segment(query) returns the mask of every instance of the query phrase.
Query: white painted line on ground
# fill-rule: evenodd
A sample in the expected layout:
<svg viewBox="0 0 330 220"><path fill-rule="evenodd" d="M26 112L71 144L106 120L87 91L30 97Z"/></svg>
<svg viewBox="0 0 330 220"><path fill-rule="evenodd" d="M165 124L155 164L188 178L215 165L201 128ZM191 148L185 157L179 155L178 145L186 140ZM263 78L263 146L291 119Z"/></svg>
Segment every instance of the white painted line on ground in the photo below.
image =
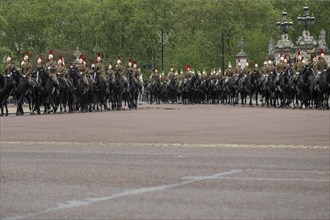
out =
<svg viewBox="0 0 330 220"><path fill-rule="evenodd" d="M1 141L0 144L5 145L5 144L10 145L54 145L63 146L67 145L88 146L110 146L118 147L122 146L125 147L180 147L203 148L248 148L269 149L324 149L328 150L329 146L305 145L268 145L246 144L192 144L170 143L124 143L102 142L66 142L44 141L5 141Z"/></svg>
<svg viewBox="0 0 330 220"><path fill-rule="evenodd" d="M163 191L167 189L173 188L201 181L220 178L224 176L239 173L243 170L231 170L229 171L220 173L209 176L188 177L192 180L189 180L173 184L163 185L153 187L149 187L134 189L127 190L121 193L120 193L105 197L92 198L88 198L81 200L75 200L67 201L63 203L58 203L56 207L51 208L41 211L24 215L13 217L4 218L4 220L15 220L24 219L28 218L29 219L37 216L43 214L53 211L55 211L72 208L86 206L99 202L105 201L109 201L117 198L137 195L140 194L159 191ZM186 179L185 177L182 179Z"/></svg>
<svg viewBox="0 0 330 220"><path fill-rule="evenodd" d="M256 181L285 181L302 182L330 182L330 180L328 179L308 179L286 178L263 178L245 177L221 177L221 179L228 180L239 180Z"/></svg>

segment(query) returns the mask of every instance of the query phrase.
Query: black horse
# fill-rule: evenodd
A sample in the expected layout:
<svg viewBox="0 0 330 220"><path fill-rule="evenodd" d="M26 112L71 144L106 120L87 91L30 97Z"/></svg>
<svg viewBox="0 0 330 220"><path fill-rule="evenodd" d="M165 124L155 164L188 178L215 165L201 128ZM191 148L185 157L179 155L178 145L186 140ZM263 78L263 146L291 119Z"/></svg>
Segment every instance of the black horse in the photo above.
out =
<svg viewBox="0 0 330 220"><path fill-rule="evenodd" d="M54 83L50 77L48 72L47 70L45 71L38 72L41 79L40 89L41 91L41 102L44 107L44 114L48 114L52 112L56 113L58 106L56 104L58 97L58 95L55 89Z"/></svg>
<svg viewBox="0 0 330 220"><path fill-rule="evenodd" d="M96 105L96 109L99 110L99 106L101 111L106 110L107 110L107 90L108 84L107 86L107 81L100 77L100 74L96 71L95 70L92 74L93 91L95 95L96 100L95 101Z"/></svg>
<svg viewBox="0 0 330 220"><path fill-rule="evenodd" d="M161 84L159 76L160 75L156 75L153 81L150 85L150 104L152 104L155 100L156 104L160 104L162 88L161 89Z"/></svg>
<svg viewBox="0 0 330 220"><path fill-rule="evenodd" d="M226 87L228 92L228 104L238 104L238 91L237 87L238 81L239 80L238 76L231 76L226 83Z"/></svg>
<svg viewBox="0 0 330 220"><path fill-rule="evenodd" d="M297 90L299 95L300 101L300 108L306 107L309 106L309 100L310 94L309 90L310 86L310 77L314 75L314 71L313 70L312 65L307 65L301 74L300 73L297 79Z"/></svg>
<svg viewBox="0 0 330 220"><path fill-rule="evenodd" d="M14 94L14 99L16 99L17 103L17 107L16 114L17 116L24 115L23 105L27 90L28 90L29 86L27 79L23 77L21 73L17 70L16 69L12 71L12 77L14 81L15 85L14 87L14 91L13 96Z"/></svg>
<svg viewBox="0 0 330 220"><path fill-rule="evenodd" d="M245 105L247 101L247 97L248 95L250 99L249 104L251 107L252 105L252 97L253 95L252 84L250 80L250 76L245 76L241 78L240 78L238 82L238 90L240 94L241 100L241 105Z"/></svg>
<svg viewBox="0 0 330 220"><path fill-rule="evenodd" d="M117 69L115 72L115 77L113 81L112 82L112 95L113 93L112 102L112 109L115 110L122 110L122 107L123 95L125 87L124 83L121 78L120 73Z"/></svg>
<svg viewBox="0 0 330 220"><path fill-rule="evenodd" d="M8 109L7 102L10 95L14 87L13 78L12 80L11 76L3 76L1 73L0 75L0 102L1 114L0 116L8 116ZM5 111L4 113L4 109L5 107Z"/></svg>
<svg viewBox="0 0 330 220"><path fill-rule="evenodd" d="M75 95L77 99L76 106L76 110L80 110L80 112L87 112L87 111L91 112L92 110L92 98L93 92L91 84L87 85L86 86L84 82L81 74L79 74L76 67L75 66L71 66L69 70L69 77L72 81L73 89Z"/></svg>
<svg viewBox="0 0 330 220"><path fill-rule="evenodd" d="M329 103L330 83L330 68L329 68L321 73L320 72L318 87L317 84L317 76L315 75L311 77L310 88L310 97L311 101L314 101L315 107L319 109L329 109Z"/></svg>
<svg viewBox="0 0 330 220"><path fill-rule="evenodd" d="M289 81L292 74L291 73L291 68L288 68L280 75L279 80L279 86L278 86L280 94L281 102L281 107L289 107L292 101L292 98L290 90Z"/></svg>
<svg viewBox="0 0 330 220"><path fill-rule="evenodd" d="M175 79L173 77L167 84L167 90L169 101L172 103L177 103L177 92L178 94L177 87L177 83Z"/></svg>
<svg viewBox="0 0 330 220"><path fill-rule="evenodd" d="M258 106L259 105L258 100L258 96L260 92L260 87L258 85L259 80L261 77L261 75L259 71L257 70L256 70L252 71L252 72L249 77L250 77L250 81L252 85L252 89L251 94L252 92L252 98L254 94L255 97L256 106ZM250 101L250 105L252 105L252 104ZM251 101L253 100L249 100Z"/></svg>
<svg viewBox="0 0 330 220"><path fill-rule="evenodd" d="M129 109L135 109L137 108L137 104L139 92L139 86L137 80L135 79L134 78L132 71L128 71L127 74L128 85L127 94L128 105Z"/></svg>

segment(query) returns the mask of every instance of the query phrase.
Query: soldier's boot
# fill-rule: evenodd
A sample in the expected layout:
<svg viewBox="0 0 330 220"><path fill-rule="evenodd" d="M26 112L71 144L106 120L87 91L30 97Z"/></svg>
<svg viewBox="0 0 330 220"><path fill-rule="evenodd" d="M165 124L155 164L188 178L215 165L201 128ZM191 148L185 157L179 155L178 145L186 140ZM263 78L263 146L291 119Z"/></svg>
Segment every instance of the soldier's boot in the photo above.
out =
<svg viewBox="0 0 330 220"><path fill-rule="evenodd" d="M84 80L84 90L83 94L86 94L88 91L89 84L87 80Z"/></svg>
<svg viewBox="0 0 330 220"><path fill-rule="evenodd" d="M59 88L59 84L56 84L56 95L59 96L60 94Z"/></svg>
<svg viewBox="0 0 330 220"><path fill-rule="evenodd" d="M316 82L316 86L315 84L314 90L321 92L320 91L319 84L319 80L317 78Z"/></svg>
<svg viewBox="0 0 330 220"><path fill-rule="evenodd" d="M59 96L59 85L58 81L54 82L53 83L53 87L52 94L57 94L55 95Z"/></svg>
<svg viewBox="0 0 330 220"><path fill-rule="evenodd" d="M125 87L128 87L127 79L123 78L122 79L122 80L124 84Z"/></svg>

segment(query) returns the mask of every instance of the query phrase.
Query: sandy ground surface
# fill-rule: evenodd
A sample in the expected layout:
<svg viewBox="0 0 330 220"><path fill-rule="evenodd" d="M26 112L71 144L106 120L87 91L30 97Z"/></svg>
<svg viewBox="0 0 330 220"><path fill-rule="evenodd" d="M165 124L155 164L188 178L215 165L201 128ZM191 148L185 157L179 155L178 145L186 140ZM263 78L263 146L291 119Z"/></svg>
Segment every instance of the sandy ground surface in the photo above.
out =
<svg viewBox="0 0 330 220"><path fill-rule="evenodd" d="M330 111L279 109L215 105L153 105L143 104L138 110L114 111L70 114L9 116L0 118L1 188L0 219L275 219L329 219L330 215L329 149Z"/></svg>

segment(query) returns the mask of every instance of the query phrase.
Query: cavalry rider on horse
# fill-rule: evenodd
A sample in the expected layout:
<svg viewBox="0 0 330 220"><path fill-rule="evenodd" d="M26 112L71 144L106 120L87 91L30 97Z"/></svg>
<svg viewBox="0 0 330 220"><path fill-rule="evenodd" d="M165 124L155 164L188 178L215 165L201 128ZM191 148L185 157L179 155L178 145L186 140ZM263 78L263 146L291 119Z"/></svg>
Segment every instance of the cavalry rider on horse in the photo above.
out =
<svg viewBox="0 0 330 220"><path fill-rule="evenodd" d="M125 68L121 65L121 61L120 57L118 57L116 62L115 71L118 71L120 74L122 80L125 86L127 86L127 79L125 75Z"/></svg>
<svg viewBox="0 0 330 220"><path fill-rule="evenodd" d="M28 83L29 87L28 91L31 92L32 80L32 66L29 61L28 51L26 51L26 55L24 56L23 61L21 64L21 72L23 77L26 78Z"/></svg>
<svg viewBox="0 0 330 220"><path fill-rule="evenodd" d="M296 85L298 78L299 74L303 72L306 66L305 61L303 57L300 52L299 50L298 53L298 57L297 62L294 67L294 81L293 85Z"/></svg>
<svg viewBox="0 0 330 220"><path fill-rule="evenodd" d="M56 62L52 59L54 58L52 52L52 50L50 50L48 57L48 62L46 63L46 67L48 71L50 77L53 83L53 85L55 88L57 95L59 95L59 83L57 77L57 73Z"/></svg>
<svg viewBox="0 0 330 220"><path fill-rule="evenodd" d="M56 66L57 70L57 75L59 79L63 80L66 84L67 88L68 86L68 84L66 78L68 71L65 65L64 59L61 54L58 61Z"/></svg>
<svg viewBox="0 0 330 220"><path fill-rule="evenodd" d="M65 79L65 78L67 74L67 70L65 66L64 60L61 54L58 61L58 62L56 66L57 70L57 74L59 78Z"/></svg>
<svg viewBox="0 0 330 220"><path fill-rule="evenodd" d="M273 72L274 74L275 70L275 67L270 57L269 56L268 62L266 67L266 71L268 75L269 74Z"/></svg>
<svg viewBox="0 0 330 220"><path fill-rule="evenodd" d="M324 72L328 67L327 61L326 60L324 56L324 52L322 48L320 52L319 61L317 63L317 71L318 73L316 79L316 89L319 90L319 82L322 72Z"/></svg>
<svg viewBox="0 0 330 220"><path fill-rule="evenodd" d="M127 67L126 73L127 77L128 75L130 72L132 77L133 77L133 73L132 60L130 57L129 59ZM128 81L127 83L127 78L126 76L124 80L124 85L126 80L126 85L128 83L128 87L132 86L131 85L130 86Z"/></svg>
<svg viewBox="0 0 330 220"><path fill-rule="evenodd" d="M134 60L133 67L133 79L135 83L141 87L142 87L143 83L143 81L141 79L141 72L140 67L139 69L136 61L137 60Z"/></svg>
<svg viewBox="0 0 330 220"><path fill-rule="evenodd" d="M99 75L101 80L107 81L106 80L105 71L102 61L101 53L99 51L98 53L97 62L95 66L95 69Z"/></svg>
<svg viewBox="0 0 330 220"><path fill-rule="evenodd" d="M167 77L168 79L168 81L175 80L175 74L174 67L175 66L171 65L170 70L168 73Z"/></svg>
<svg viewBox="0 0 330 220"><path fill-rule="evenodd" d="M244 68L243 72L245 76L249 76L251 72L250 65L249 67L249 62L248 59Z"/></svg>
<svg viewBox="0 0 330 220"><path fill-rule="evenodd" d="M225 76L228 80L228 78L233 76L234 74L234 69L233 71L231 63L229 60L228 65L224 73Z"/></svg>
<svg viewBox="0 0 330 220"><path fill-rule="evenodd" d="M7 63L5 67L5 73L8 77L12 71L15 70L15 66L12 62L11 52L10 54L9 52L7 59L6 58Z"/></svg>
<svg viewBox="0 0 330 220"><path fill-rule="evenodd" d="M267 72L267 62L266 59L263 63L263 65L260 69L260 72L262 76L266 76Z"/></svg>
<svg viewBox="0 0 330 220"><path fill-rule="evenodd" d="M278 64L277 62L276 69L277 74L281 75L285 70L286 68L286 62L285 64L284 59L286 58L286 54L284 58L281 53L280 57L280 61Z"/></svg>
<svg viewBox="0 0 330 220"><path fill-rule="evenodd" d="M154 67L151 72L150 79L150 84L153 84L155 82L157 75L159 78L158 69L155 67Z"/></svg>
<svg viewBox="0 0 330 220"><path fill-rule="evenodd" d="M40 53L39 56L37 60L36 71L42 71L40 70L45 71L45 65L43 63L42 57Z"/></svg>
<svg viewBox="0 0 330 220"><path fill-rule="evenodd" d="M88 79L90 71L88 67L86 67L86 58L82 55L80 55L79 64L78 68L77 69L79 73L82 77L84 84L84 95L87 91L89 86L89 82Z"/></svg>
<svg viewBox="0 0 330 220"><path fill-rule="evenodd" d="M114 72L112 61L110 61L108 68L107 72L106 70L106 75L109 76L111 76L112 82L113 84L115 80L115 70Z"/></svg>

